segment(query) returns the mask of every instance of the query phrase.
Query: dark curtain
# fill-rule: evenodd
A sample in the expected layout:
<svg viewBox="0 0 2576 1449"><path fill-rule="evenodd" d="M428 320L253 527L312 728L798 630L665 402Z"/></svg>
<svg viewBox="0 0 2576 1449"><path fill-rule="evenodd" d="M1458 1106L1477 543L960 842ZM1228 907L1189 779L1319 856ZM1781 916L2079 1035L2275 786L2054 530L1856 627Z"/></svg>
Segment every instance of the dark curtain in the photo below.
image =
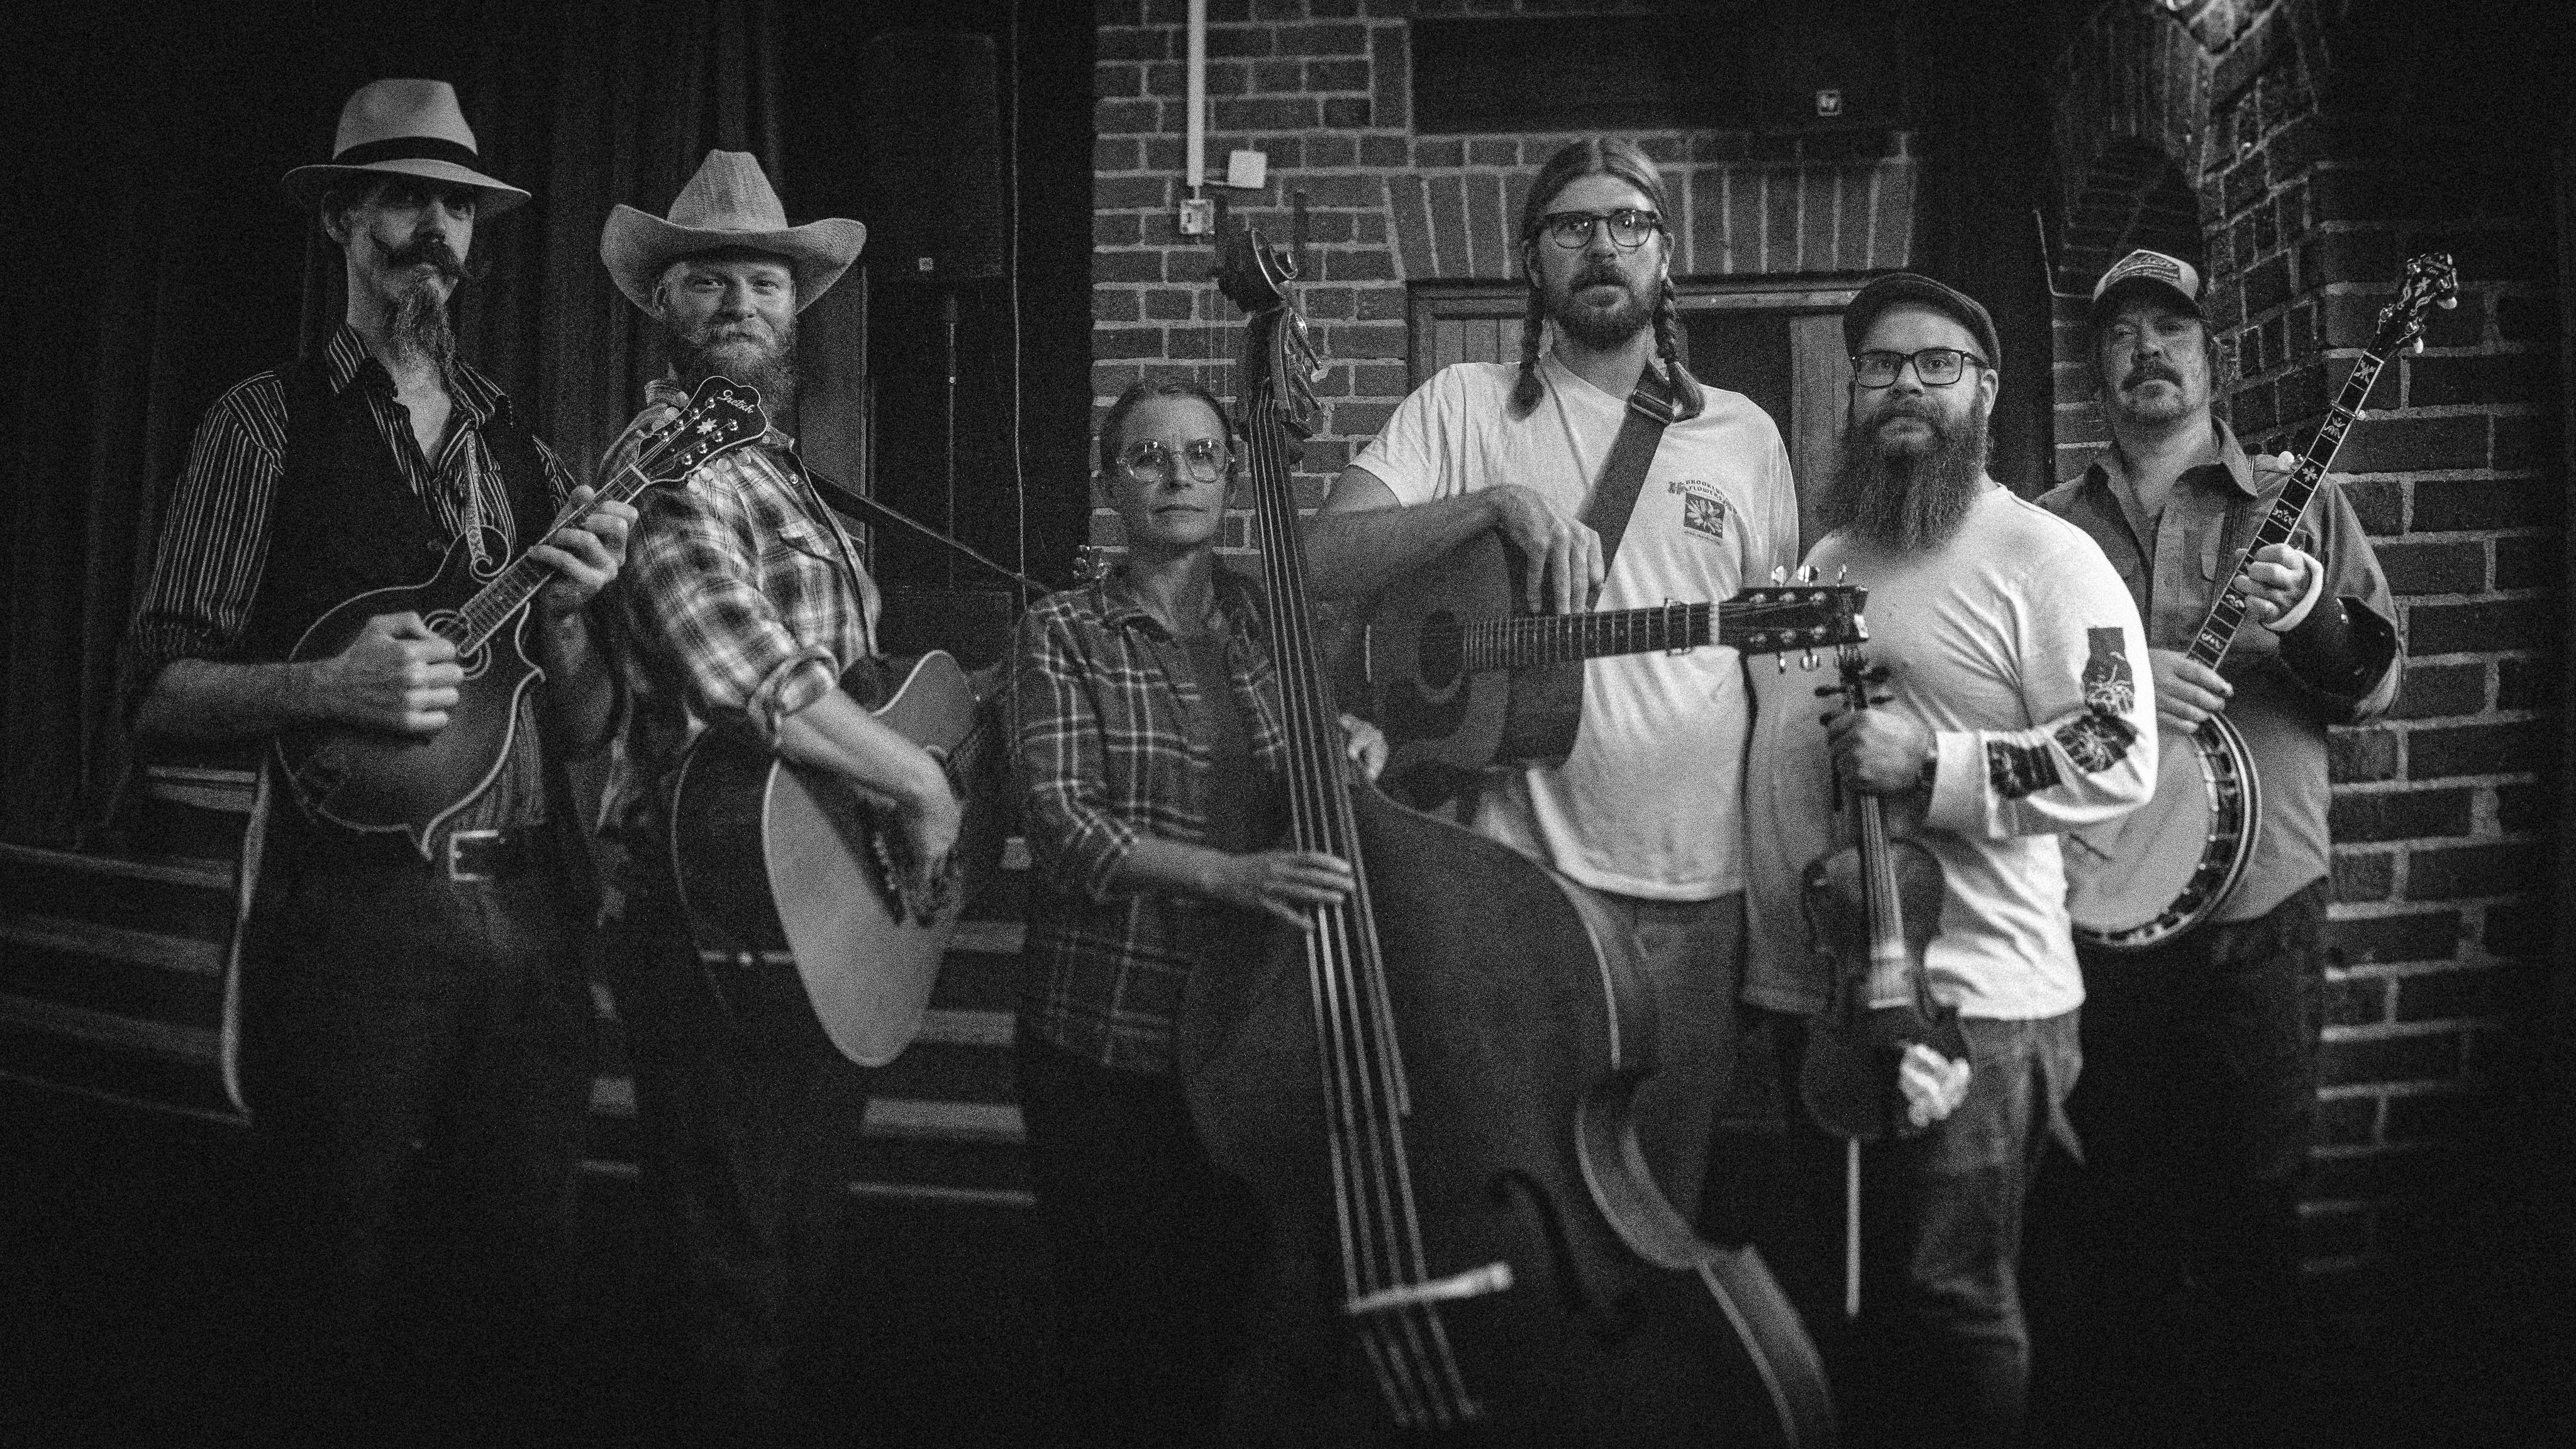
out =
<svg viewBox="0 0 2576 1449"><path fill-rule="evenodd" d="M1908 12L1913 59L1910 106L1921 165L1913 256L1915 268L1969 294L1988 307L2004 354L1999 397L1990 424L1991 476L2027 498L2053 485L2053 351L2051 307L2036 218L2049 181L2049 68L2058 29L2013 0L1964 0Z"/></svg>
<svg viewBox="0 0 2576 1449"><path fill-rule="evenodd" d="M290 166L327 159L340 104L360 83L386 76L430 76L455 83L489 173L536 193L534 203L479 230L475 246L495 267L458 294L461 351L507 386L538 433L584 471L633 411L647 366L643 318L612 286L596 258L600 224L620 200L660 214L708 147L753 150L802 220L781 163L778 18L775 0L454 0L450 3L49 6L19 19L1 87L14 157L6 197L7 312L18 344L0 405L7 530L0 556L0 838L36 844L72 840L104 805L127 757L115 710L117 652L139 571L149 563L158 500L183 463L197 417L226 388L328 332L341 314L338 252L276 190Z"/></svg>

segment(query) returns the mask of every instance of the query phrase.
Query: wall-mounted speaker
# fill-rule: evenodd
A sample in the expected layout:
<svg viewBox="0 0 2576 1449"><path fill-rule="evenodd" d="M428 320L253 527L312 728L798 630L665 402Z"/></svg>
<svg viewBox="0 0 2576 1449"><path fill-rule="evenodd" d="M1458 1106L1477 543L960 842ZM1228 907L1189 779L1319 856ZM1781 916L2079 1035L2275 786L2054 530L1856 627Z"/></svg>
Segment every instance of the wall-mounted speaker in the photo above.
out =
<svg viewBox="0 0 2576 1449"><path fill-rule="evenodd" d="M865 257L875 285L941 284L999 279L1004 273L1006 250L996 46L992 37L968 32L906 29L883 32L868 42L863 68L868 242Z"/></svg>

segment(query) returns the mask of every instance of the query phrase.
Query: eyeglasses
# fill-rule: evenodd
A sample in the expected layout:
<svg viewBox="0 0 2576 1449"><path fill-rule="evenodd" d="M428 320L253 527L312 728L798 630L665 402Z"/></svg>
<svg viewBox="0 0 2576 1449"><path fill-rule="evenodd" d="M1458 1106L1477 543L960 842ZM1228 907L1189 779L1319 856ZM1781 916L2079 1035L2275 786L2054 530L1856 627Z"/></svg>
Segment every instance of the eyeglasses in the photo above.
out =
<svg viewBox="0 0 2576 1449"><path fill-rule="evenodd" d="M1982 368L1990 366L1984 359L1955 348L1927 348L1909 354L1886 350L1872 350L1859 353L1853 359L1856 383L1861 387L1874 389L1892 386L1904 366L1910 362L1922 384L1927 387L1945 387L1959 382L1967 364Z"/></svg>
<svg viewBox="0 0 2576 1449"><path fill-rule="evenodd" d="M1131 444L1119 456L1119 463L1128 476L1140 482L1159 482L1175 465L1174 454L1162 441L1147 439ZM1225 469L1229 454L1224 444L1214 439L1200 438L1189 441L1180 452L1177 467L1197 483L1215 481Z"/></svg>
<svg viewBox="0 0 2576 1449"><path fill-rule="evenodd" d="M1589 245L1597 224L1606 223L1612 243L1619 251L1633 251L1661 229L1661 217L1656 211L1623 208L1605 213L1570 211L1551 213L1540 218L1539 229L1563 249L1578 250Z"/></svg>

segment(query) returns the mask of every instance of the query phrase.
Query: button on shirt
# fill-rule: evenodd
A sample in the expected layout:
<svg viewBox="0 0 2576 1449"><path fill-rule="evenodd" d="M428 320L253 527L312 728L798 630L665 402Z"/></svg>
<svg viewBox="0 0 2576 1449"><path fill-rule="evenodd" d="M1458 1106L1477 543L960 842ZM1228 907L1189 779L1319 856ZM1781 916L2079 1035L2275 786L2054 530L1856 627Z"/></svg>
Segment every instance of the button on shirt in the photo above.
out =
<svg viewBox="0 0 2576 1449"><path fill-rule="evenodd" d="M2387 709L2400 685L2404 650L2390 647L2386 664L2358 690L2327 688L2299 673L2279 636L2249 615L2237 630L2220 671L2236 689L2224 713L2245 738L2262 787L2263 815L2246 872L2214 919L2251 920L2330 871L2329 784L2325 726L2365 722ZM2153 648L2186 650L2233 572L2228 566L2256 533L2290 475L2257 476L2228 425L2214 420L2216 459L2179 476L2159 518L2145 514L2115 444L2083 473L2040 498L2039 505L2077 525L2100 546L2137 602ZM2330 480L2317 490L2290 542L2317 559L2325 575L2313 609L2344 606L2384 642L2397 639L2395 610L2387 583L2350 501Z"/></svg>
<svg viewBox="0 0 2576 1449"><path fill-rule="evenodd" d="M735 729L773 750L782 722L829 692L852 665L873 656L878 594L834 518L809 496L792 439L772 428L759 443L723 454L693 471L683 483L652 487L638 498L639 520L616 591L618 664L629 711L615 743L602 808L603 829L653 853L665 815L664 785L697 733L711 727ZM690 395L668 379L648 383L647 404L602 459L603 483L636 463L643 440L686 408Z"/></svg>
<svg viewBox="0 0 2576 1449"><path fill-rule="evenodd" d="M1171 1071L1173 1026L1198 944L1211 935L1213 905L1162 894L1115 889L1110 882L1143 835L1208 844L1213 733L1188 649L1141 606L1120 570L1085 587L1052 594L1029 609L1018 630L1014 731L1027 835L1035 868L1021 1010L1022 1029L1100 1066L1145 1074ZM1253 587L1220 567L1216 574L1219 605L1226 623L1227 682L1249 735L1259 791L1284 771L1286 749L1274 668L1260 634Z"/></svg>
<svg viewBox="0 0 2576 1449"><path fill-rule="evenodd" d="M127 709L134 709L167 663L182 658L245 663L241 650L268 557L272 510L284 469L288 405L282 378L274 371L258 373L227 392L205 414L160 523L154 566L143 588L129 641ZM462 361L452 364L445 382L455 414L435 459L424 456L390 376L353 327L343 325L325 345L325 374L335 396L361 388L376 428L407 481L450 540L476 526L494 533L487 546L507 558L504 541L518 536L508 493L482 432L505 399L498 385ZM543 779L532 692L520 695L517 725L503 770L490 787L446 823L452 829L518 827L539 823L544 817ZM571 478L540 440L547 495L559 505L571 493Z"/></svg>

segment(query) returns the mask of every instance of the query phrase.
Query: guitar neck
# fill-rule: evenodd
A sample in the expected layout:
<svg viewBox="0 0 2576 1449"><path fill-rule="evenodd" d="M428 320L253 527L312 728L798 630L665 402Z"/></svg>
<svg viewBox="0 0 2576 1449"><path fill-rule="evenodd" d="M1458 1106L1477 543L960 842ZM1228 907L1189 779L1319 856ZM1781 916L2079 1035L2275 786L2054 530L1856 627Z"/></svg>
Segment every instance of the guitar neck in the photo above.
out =
<svg viewBox="0 0 2576 1449"><path fill-rule="evenodd" d="M2234 578L2247 558L2263 548L2289 542L2386 361L2385 353L2365 351L2330 407L2326 419L2243 554L2231 566L2187 652L2190 658L2214 670L2223 661L2248 609L2248 598L2223 582Z"/></svg>
<svg viewBox="0 0 2576 1449"><path fill-rule="evenodd" d="M1711 642L1714 607L1708 603L1672 603L1657 607L1564 615L1539 615L1473 622L1462 627L1466 666L1470 670L1510 669L1620 655L1696 648Z"/></svg>

